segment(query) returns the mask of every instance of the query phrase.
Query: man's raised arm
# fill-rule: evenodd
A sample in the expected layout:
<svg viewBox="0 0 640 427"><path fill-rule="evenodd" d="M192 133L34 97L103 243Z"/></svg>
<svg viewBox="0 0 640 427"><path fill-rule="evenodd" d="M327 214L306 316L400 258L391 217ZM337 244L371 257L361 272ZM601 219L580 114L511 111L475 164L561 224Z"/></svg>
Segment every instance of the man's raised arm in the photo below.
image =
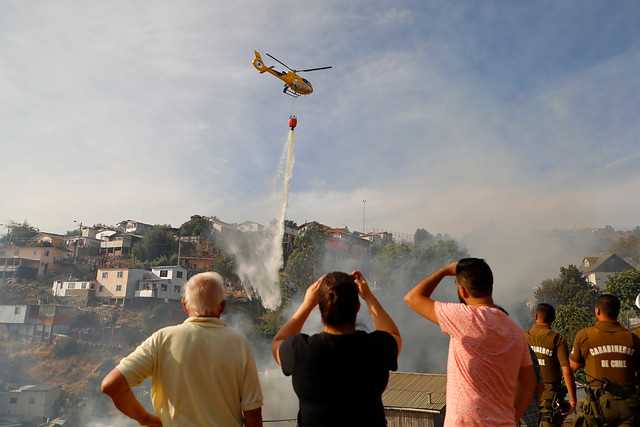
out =
<svg viewBox="0 0 640 427"><path fill-rule="evenodd" d="M453 263L441 268L426 278L421 281L405 295L404 300L411 309L434 323L438 323L434 307L434 301L430 297L433 292L444 277L456 275L456 270L457 262Z"/></svg>

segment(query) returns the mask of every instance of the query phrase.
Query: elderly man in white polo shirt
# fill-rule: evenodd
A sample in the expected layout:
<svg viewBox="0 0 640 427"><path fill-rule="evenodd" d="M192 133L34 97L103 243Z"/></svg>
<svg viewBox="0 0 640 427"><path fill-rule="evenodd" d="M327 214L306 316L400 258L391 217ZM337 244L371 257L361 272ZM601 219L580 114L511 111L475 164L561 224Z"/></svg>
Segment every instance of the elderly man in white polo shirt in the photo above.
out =
<svg viewBox="0 0 640 427"><path fill-rule="evenodd" d="M183 307L189 316L182 324L161 329L149 337L133 352L122 360L102 381L102 391L109 395L118 410L145 426L262 426L262 395L253 353L249 343L243 335L226 328L226 324L219 319L226 306L221 276L217 273L208 272L196 275L187 282L184 290ZM133 394L131 387L138 386L148 377L152 377L152 402L157 415L147 412Z"/></svg>

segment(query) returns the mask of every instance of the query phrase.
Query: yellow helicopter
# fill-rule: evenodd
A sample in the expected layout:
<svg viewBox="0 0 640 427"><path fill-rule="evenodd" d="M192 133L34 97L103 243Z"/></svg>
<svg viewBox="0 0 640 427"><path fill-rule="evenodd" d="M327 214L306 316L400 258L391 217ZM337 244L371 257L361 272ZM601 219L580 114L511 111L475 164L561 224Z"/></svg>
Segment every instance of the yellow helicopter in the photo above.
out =
<svg viewBox="0 0 640 427"><path fill-rule="evenodd" d="M313 89L311 83L307 80L299 76L297 73L328 69L333 67L330 66L300 70L294 70L279 60L267 53L266 55L290 70L281 72L274 70L274 66L266 67L259 53L254 50L255 54L255 57L252 62L255 67L261 74L267 72L280 79L285 83L283 93L296 98L301 95L308 95L312 93Z"/></svg>

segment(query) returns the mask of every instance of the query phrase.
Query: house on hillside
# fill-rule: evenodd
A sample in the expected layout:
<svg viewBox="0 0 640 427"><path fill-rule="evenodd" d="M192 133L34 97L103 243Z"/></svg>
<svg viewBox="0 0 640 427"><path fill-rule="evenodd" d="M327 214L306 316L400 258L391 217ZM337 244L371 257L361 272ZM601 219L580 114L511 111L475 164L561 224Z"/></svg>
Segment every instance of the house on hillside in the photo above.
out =
<svg viewBox="0 0 640 427"><path fill-rule="evenodd" d="M204 217L212 223L212 229L224 235L232 234L237 232L236 228L232 225L224 222L215 217Z"/></svg>
<svg viewBox="0 0 640 427"><path fill-rule="evenodd" d="M116 224L116 229L120 232L124 234L131 234L142 235L148 229L153 227L153 225L148 224L137 221L131 220L123 220Z"/></svg>
<svg viewBox="0 0 640 427"><path fill-rule="evenodd" d="M4 282L10 278L34 278L41 277L49 273L53 273L62 269L63 261L73 253L67 249L53 246L49 247L27 246L23 247L15 246L0 248L0 282Z"/></svg>
<svg viewBox="0 0 640 427"><path fill-rule="evenodd" d="M329 259L334 261L347 260L358 260L370 254L371 243L370 239L365 238L350 232L347 228L332 228L323 224L319 224L326 233L325 246L326 254ZM299 235L302 233L314 222L307 222L295 228Z"/></svg>
<svg viewBox="0 0 640 427"><path fill-rule="evenodd" d="M63 247L65 244L65 237L62 235L50 233L39 232L29 240L29 246L52 246Z"/></svg>
<svg viewBox="0 0 640 427"><path fill-rule="evenodd" d="M107 268L97 270L95 297L101 299L115 302L134 299L139 280L140 281L154 278L153 273L149 271L140 269L118 268Z"/></svg>
<svg viewBox="0 0 640 427"><path fill-rule="evenodd" d="M393 234L385 231L386 232L371 232L366 234L361 237L370 241L372 247L384 247L389 243L393 241Z"/></svg>
<svg viewBox="0 0 640 427"><path fill-rule="evenodd" d="M77 310L75 307L56 305L35 305L23 304L21 305L0 305L0 335L6 335L21 339L28 339L35 342L46 341L50 341L57 335L65 335L69 333L71 329L71 324L76 320Z"/></svg>
<svg viewBox="0 0 640 427"><path fill-rule="evenodd" d="M591 283L601 290L604 290L607 279L615 273L620 273L631 270L635 270L635 268L616 254L610 254L597 257L584 257L581 269L583 276Z"/></svg>
<svg viewBox="0 0 640 427"><path fill-rule="evenodd" d="M101 241L100 246L100 255L106 255L121 256L130 254L134 244L142 240L142 236L118 232L111 230L107 230L96 234Z"/></svg>
<svg viewBox="0 0 640 427"><path fill-rule="evenodd" d="M258 223L251 221L246 221L242 223L241 223L236 226L236 229L242 232L257 232L262 231L265 227L262 225Z"/></svg>
<svg viewBox="0 0 640 427"><path fill-rule="evenodd" d="M96 237L99 231L99 230L93 227L85 226L81 226L81 235L69 236L65 237L65 242L66 246L74 248L83 248L91 252L100 249L101 240Z"/></svg>
<svg viewBox="0 0 640 427"><path fill-rule="evenodd" d="M438 427L444 424L446 405L446 374L431 374L396 372L390 372L388 384L382 397L388 427Z"/></svg>
<svg viewBox="0 0 640 427"><path fill-rule="evenodd" d="M53 282L52 291L52 295L58 297L67 297L86 304L89 300L95 296L96 282L95 280L89 281L62 281L58 280Z"/></svg>
<svg viewBox="0 0 640 427"><path fill-rule="evenodd" d="M160 266L152 268L153 277L146 278L138 282L134 296L137 298L156 298L166 300L181 300L184 285L188 278L188 272L184 267L178 266Z"/></svg>
<svg viewBox="0 0 640 427"><path fill-rule="evenodd" d="M330 229L327 236L325 246L326 253L329 258L335 261L340 260L353 260L362 259L370 253L371 242L368 239L357 236L344 229Z"/></svg>
<svg viewBox="0 0 640 427"><path fill-rule="evenodd" d="M26 385L10 391L0 393L0 414L7 414L21 418L26 423L17 425L40 425L48 419L56 418L60 413L61 407L61 395L62 387L59 385L46 385Z"/></svg>

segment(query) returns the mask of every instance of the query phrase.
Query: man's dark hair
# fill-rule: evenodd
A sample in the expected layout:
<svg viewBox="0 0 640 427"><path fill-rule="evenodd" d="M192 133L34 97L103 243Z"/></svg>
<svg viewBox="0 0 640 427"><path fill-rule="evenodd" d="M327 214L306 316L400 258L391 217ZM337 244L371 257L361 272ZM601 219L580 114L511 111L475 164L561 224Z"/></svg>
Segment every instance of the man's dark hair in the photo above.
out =
<svg viewBox="0 0 640 427"><path fill-rule="evenodd" d="M493 282L493 275L490 268L484 259L474 258L465 258L458 261L456 268L456 278L459 284L464 287L469 294L474 298L490 296L492 294Z"/></svg>
<svg viewBox="0 0 640 427"><path fill-rule="evenodd" d="M358 289L353 276L342 272L333 272L326 275L324 279L321 283L318 292L318 304L322 319L325 324L333 326L341 326L355 323L359 305Z"/></svg>
<svg viewBox="0 0 640 427"><path fill-rule="evenodd" d="M603 294L597 298L596 305L604 316L610 319L617 319L620 311L620 300L616 296L609 294Z"/></svg>
<svg viewBox="0 0 640 427"><path fill-rule="evenodd" d="M545 303L540 303L537 307L536 312L539 320L543 323L552 323L556 318L555 308L551 304Z"/></svg>

